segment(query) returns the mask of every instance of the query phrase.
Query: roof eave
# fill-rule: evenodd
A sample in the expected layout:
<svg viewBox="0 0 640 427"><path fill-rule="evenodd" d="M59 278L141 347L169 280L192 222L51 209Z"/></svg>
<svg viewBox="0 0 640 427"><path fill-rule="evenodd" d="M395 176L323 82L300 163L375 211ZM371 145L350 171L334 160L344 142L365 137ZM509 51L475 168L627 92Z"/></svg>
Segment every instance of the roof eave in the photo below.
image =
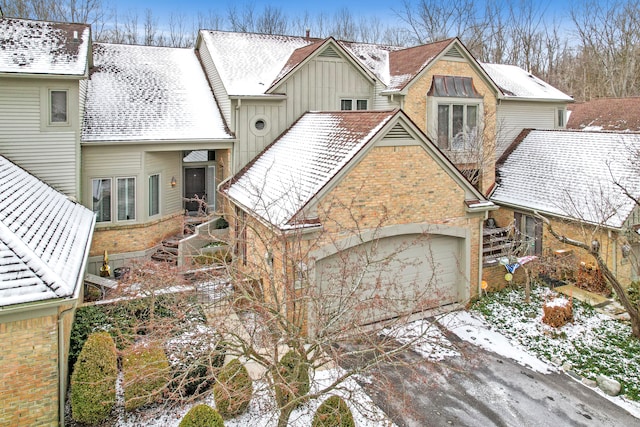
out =
<svg viewBox="0 0 640 427"><path fill-rule="evenodd" d="M86 69L82 74L61 74L39 73L34 73L12 72L0 72L0 77L5 77L32 78L36 78L40 79L44 78L59 79L65 79L80 80L88 78L88 73Z"/></svg>
<svg viewBox="0 0 640 427"><path fill-rule="evenodd" d="M576 101L572 98L570 99L554 98L547 98L531 97L519 96L501 95L498 99L505 100L536 102L559 103L573 103Z"/></svg>

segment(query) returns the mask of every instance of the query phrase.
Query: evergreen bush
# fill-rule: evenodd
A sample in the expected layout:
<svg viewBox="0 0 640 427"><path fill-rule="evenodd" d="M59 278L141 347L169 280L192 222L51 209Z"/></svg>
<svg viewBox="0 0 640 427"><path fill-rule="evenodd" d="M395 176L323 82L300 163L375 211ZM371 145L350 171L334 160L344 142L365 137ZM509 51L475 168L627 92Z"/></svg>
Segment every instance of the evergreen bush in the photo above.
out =
<svg viewBox="0 0 640 427"><path fill-rule="evenodd" d="M89 424L99 424L109 416L115 404L115 389L117 374L117 359L115 343L107 332L93 333L88 337L77 359L71 379L71 400L72 418L77 422Z"/></svg>
<svg viewBox="0 0 640 427"><path fill-rule="evenodd" d="M293 400L299 399L298 405L305 400L300 398L307 395L310 389L309 368L308 364L297 351L291 350L282 357L279 363L277 378L274 378L275 386L276 402L281 409Z"/></svg>
<svg viewBox="0 0 640 427"><path fill-rule="evenodd" d="M224 422L218 411L205 404L201 404L191 408L180 422L179 427L224 427Z"/></svg>
<svg viewBox="0 0 640 427"><path fill-rule="evenodd" d="M355 427L353 416L349 408L343 399L334 395L325 400L316 411L312 423L312 427Z"/></svg>
<svg viewBox="0 0 640 427"><path fill-rule="evenodd" d="M144 405L156 402L161 400L163 396L163 392L167 385L170 375L169 363L167 359L166 355L161 347L153 344L146 345L142 344L132 346L125 351L122 358L122 365L124 381L125 410L130 411Z"/></svg>
<svg viewBox="0 0 640 427"><path fill-rule="evenodd" d="M216 383L213 388L214 398L217 410L224 419L229 419L241 414L247 410L251 399L253 390L252 381L246 368L238 359L234 359L222 368L218 374Z"/></svg>

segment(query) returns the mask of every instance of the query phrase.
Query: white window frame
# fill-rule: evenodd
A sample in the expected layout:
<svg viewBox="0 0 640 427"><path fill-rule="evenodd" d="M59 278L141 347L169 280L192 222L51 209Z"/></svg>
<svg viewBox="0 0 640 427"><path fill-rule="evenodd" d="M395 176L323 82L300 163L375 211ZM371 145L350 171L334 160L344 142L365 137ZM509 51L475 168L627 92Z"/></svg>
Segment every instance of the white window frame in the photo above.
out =
<svg viewBox="0 0 640 427"><path fill-rule="evenodd" d="M566 109L564 108L557 108L555 112L556 112L555 117L555 124L556 128L562 129L566 128L567 116Z"/></svg>
<svg viewBox="0 0 640 427"><path fill-rule="evenodd" d="M161 173L155 173L148 176L148 217L152 217L160 215L161 209L161 193L160 189L161 183ZM153 177L157 177L157 198L156 196L157 202L157 212L152 213L152 186L151 181Z"/></svg>
<svg viewBox="0 0 640 427"><path fill-rule="evenodd" d="M137 215L137 181L135 176L123 176L115 178L115 191L116 195L115 198L116 202L112 208L115 209L115 218L116 222L132 222L136 221ZM133 218L124 219L120 220L118 216L119 212L120 199L119 188L118 184L119 180L126 180L128 179L133 179Z"/></svg>
<svg viewBox="0 0 640 427"><path fill-rule="evenodd" d="M91 196L92 204L91 208L94 213L96 213L96 223L100 224L105 223L109 223L113 222L113 203L114 199L113 184L113 179L110 177L99 177L91 179ZM108 212L109 212L109 220L100 220L95 209L94 204L94 197L93 193L94 189L94 181L103 181L108 179L109 183L109 190L110 198L109 202L110 204Z"/></svg>
<svg viewBox="0 0 640 427"><path fill-rule="evenodd" d="M430 107L427 115L429 134L438 147L444 150L453 151L467 151L474 148L469 145L471 136L477 138L482 138L483 120L484 115L482 98L466 98L444 97L429 97L431 102L427 103ZM464 107L463 112L463 124L464 140L461 148L454 148L453 121L453 105L461 105ZM439 121L439 106L448 104L449 108L449 136L446 148L440 144L438 127ZM476 125L475 133L471 134L467 128L467 106L474 106L477 108Z"/></svg>
<svg viewBox="0 0 640 427"><path fill-rule="evenodd" d="M47 124L50 126L67 126L70 124L69 117L70 119L69 108L69 89L50 88L48 91L47 101L48 103L48 113ZM65 93L65 121L53 121L53 93Z"/></svg>
<svg viewBox="0 0 640 427"><path fill-rule="evenodd" d="M369 108L369 99L367 98L359 98L357 97L355 98L344 97L340 99L340 103L339 107L341 111L367 111ZM351 108L347 109L343 109L343 102L345 102L346 101L350 101L351 103ZM358 103L360 103L362 102L366 103L365 108L363 109L358 108ZM355 105L355 110L354 108Z"/></svg>

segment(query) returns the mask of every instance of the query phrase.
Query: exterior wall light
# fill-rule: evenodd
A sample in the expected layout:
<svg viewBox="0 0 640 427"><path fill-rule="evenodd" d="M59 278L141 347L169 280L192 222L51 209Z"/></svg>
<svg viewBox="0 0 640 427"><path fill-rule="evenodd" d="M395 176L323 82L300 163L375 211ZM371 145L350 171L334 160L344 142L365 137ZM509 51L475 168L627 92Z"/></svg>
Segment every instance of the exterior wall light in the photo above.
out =
<svg viewBox="0 0 640 427"><path fill-rule="evenodd" d="M625 243L625 244L621 246L621 251L623 259L624 258L628 258L631 252L631 246L627 243Z"/></svg>
<svg viewBox="0 0 640 427"><path fill-rule="evenodd" d="M592 252L596 252L595 253L599 252L600 247L600 243L598 240L594 240L591 242L591 246Z"/></svg>
<svg viewBox="0 0 640 427"><path fill-rule="evenodd" d="M177 181L175 177L176 176L172 176L171 181L170 183L171 187L175 187L177 185Z"/></svg>

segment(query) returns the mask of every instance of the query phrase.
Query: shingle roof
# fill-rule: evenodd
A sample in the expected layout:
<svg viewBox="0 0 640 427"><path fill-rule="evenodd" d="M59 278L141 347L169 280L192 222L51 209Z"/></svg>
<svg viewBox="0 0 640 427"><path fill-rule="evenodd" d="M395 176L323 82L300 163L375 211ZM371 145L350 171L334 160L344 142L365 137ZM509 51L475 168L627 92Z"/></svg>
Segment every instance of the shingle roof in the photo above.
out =
<svg viewBox="0 0 640 427"><path fill-rule="evenodd" d="M447 39L428 44L395 51L390 53L390 73L391 79L389 85L389 90L401 90L428 65L448 46L456 39Z"/></svg>
<svg viewBox="0 0 640 427"><path fill-rule="evenodd" d="M596 99L584 102L572 104L567 109L571 111L567 123L567 128L582 130L630 131L635 132L640 131L640 97L631 97L627 98L608 98Z"/></svg>
<svg viewBox="0 0 640 427"><path fill-rule="evenodd" d="M267 222L282 228L295 227L295 216L376 134L398 111L352 111L350 112L316 112L306 113L288 130L284 133L223 187L222 191L238 203L247 208Z"/></svg>
<svg viewBox="0 0 640 427"><path fill-rule="evenodd" d="M5 18L0 18L0 72L5 73L43 74L78 76L84 75L87 69L87 64L90 42L90 27L85 24L54 23L21 19Z"/></svg>
<svg viewBox="0 0 640 427"><path fill-rule="evenodd" d="M89 83L82 135L83 142L99 141L172 140L216 140L233 138L225 124L205 75L193 49L107 44L94 44L94 66Z"/></svg>
<svg viewBox="0 0 640 427"><path fill-rule="evenodd" d="M498 164L498 184L491 198L494 202L508 204L555 215L566 216L586 222L617 228L621 227L634 208L634 202L624 194L613 182L612 176L621 181L634 197L640 196L640 171L629 160L629 147L637 150L640 146L640 134L599 132L536 130L525 130L505 154Z"/></svg>
<svg viewBox="0 0 640 427"><path fill-rule="evenodd" d="M0 155L0 307L10 305L72 296L82 281L94 224L94 214L83 206L70 200L64 195L58 192Z"/></svg>
<svg viewBox="0 0 640 427"><path fill-rule="evenodd" d="M489 76L503 92L506 98L518 98L565 101L569 102L574 100L571 96L567 95L523 69L519 67L511 65L481 63L481 65Z"/></svg>

